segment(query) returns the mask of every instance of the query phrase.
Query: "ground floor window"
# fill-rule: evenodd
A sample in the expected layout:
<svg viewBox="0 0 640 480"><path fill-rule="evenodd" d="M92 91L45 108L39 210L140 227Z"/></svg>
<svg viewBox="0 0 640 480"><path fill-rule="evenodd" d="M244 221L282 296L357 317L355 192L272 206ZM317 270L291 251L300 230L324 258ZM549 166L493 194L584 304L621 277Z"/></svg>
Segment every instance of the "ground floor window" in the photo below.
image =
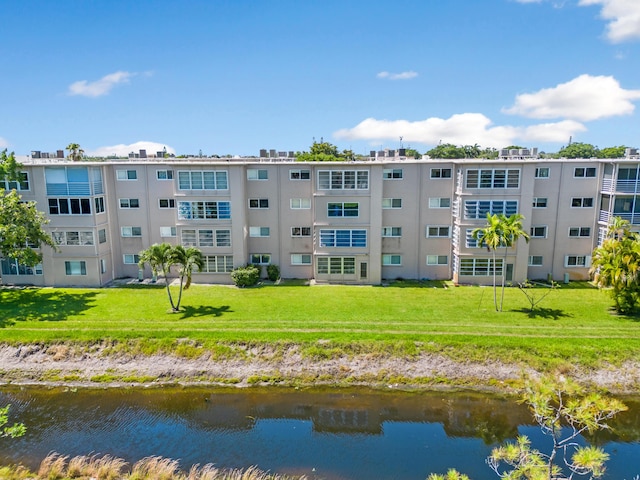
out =
<svg viewBox="0 0 640 480"><path fill-rule="evenodd" d="M137 254L124 254L123 257L124 264L138 264L139 260L139 255Z"/></svg>
<svg viewBox="0 0 640 480"><path fill-rule="evenodd" d="M203 273L230 273L233 269L233 256L229 255L212 255L204 257L204 265L200 272Z"/></svg>
<svg viewBox="0 0 640 480"><path fill-rule="evenodd" d="M3 258L0 262L2 275L43 275L42 265L40 264L33 267L29 267L19 263L16 260Z"/></svg>
<svg viewBox="0 0 640 480"><path fill-rule="evenodd" d="M447 265L448 263L448 256L444 255L427 255L426 262L427 265Z"/></svg>
<svg viewBox="0 0 640 480"><path fill-rule="evenodd" d="M459 274L462 276L492 276L494 273L494 260L487 258L462 258L460 261L460 270ZM495 259L495 274L499 276L502 275L503 265L503 259Z"/></svg>
<svg viewBox="0 0 640 480"><path fill-rule="evenodd" d="M398 266L402 265L402 256L398 254L383 254L382 257L382 265L387 266Z"/></svg>
<svg viewBox="0 0 640 480"><path fill-rule="evenodd" d="M87 275L86 266L86 261L65 261L65 271L66 275Z"/></svg>
<svg viewBox="0 0 640 480"><path fill-rule="evenodd" d="M317 274L321 275L324 274L355 274L355 257L317 257Z"/></svg>
<svg viewBox="0 0 640 480"><path fill-rule="evenodd" d="M589 267L591 262L591 257L582 255L569 255L565 257L565 267Z"/></svg>
<svg viewBox="0 0 640 480"><path fill-rule="evenodd" d="M291 264L294 265L311 265L312 261L312 255L310 254L291 254Z"/></svg>
<svg viewBox="0 0 640 480"><path fill-rule="evenodd" d="M251 254L250 257L250 261L249 263L256 265L267 265L271 263L271 255L269 254Z"/></svg>

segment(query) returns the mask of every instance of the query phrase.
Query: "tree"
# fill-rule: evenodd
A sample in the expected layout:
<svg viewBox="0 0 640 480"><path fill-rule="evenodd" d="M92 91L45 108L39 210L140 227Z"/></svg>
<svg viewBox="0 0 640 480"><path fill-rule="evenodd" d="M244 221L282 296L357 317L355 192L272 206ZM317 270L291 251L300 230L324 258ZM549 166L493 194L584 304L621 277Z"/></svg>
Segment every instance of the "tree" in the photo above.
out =
<svg viewBox="0 0 640 480"><path fill-rule="evenodd" d="M429 157L436 159L456 159L465 158L465 151L464 147L458 147L452 144L446 143L445 144L441 144L426 152Z"/></svg>
<svg viewBox="0 0 640 480"><path fill-rule="evenodd" d="M82 159L84 154L84 150L82 149L81 148L79 144L75 143L70 143L66 148L69 152L68 158L69 158L74 161L78 161Z"/></svg>
<svg viewBox="0 0 640 480"><path fill-rule="evenodd" d="M194 266L201 270L204 266L204 260L201 252L196 247L189 247L185 249L182 245L174 246L168 243L154 244L145 250L141 251L139 255L139 266L142 270L147 263L152 270L154 277L161 273L165 279L166 288L172 311L179 312L181 302L183 289L188 289L191 284ZM173 266L178 268L178 275L180 280L178 300L174 301L171 291L169 275Z"/></svg>
<svg viewBox="0 0 640 480"><path fill-rule="evenodd" d="M616 311L623 314L632 313L635 309L640 299L640 234L631 231L629 222L616 216L608 228L606 237L601 246L597 247L593 252L590 272L596 285L602 289L607 287L614 302Z"/></svg>
<svg viewBox="0 0 640 480"><path fill-rule="evenodd" d="M604 465L609 456L601 448L578 445L578 437L587 433L591 434L599 430L610 429L609 420L627 408L623 403L616 399L606 397L598 393L587 393L584 388L569 380L547 378L537 382L529 382L526 386L522 401L527 403L536 421L544 434L551 437L553 444L551 452L546 454L532 448L529 439L525 436L519 436L515 443L503 445L494 449L487 459L488 464L500 478L512 479L549 480L562 477L572 479L574 475L590 475L594 478L602 477L605 470ZM567 477L565 469L570 472Z"/></svg>
<svg viewBox="0 0 640 480"><path fill-rule="evenodd" d="M419 159L423 156L415 149L407 148L409 149L406 149L405 153L407 157L412 157L415 159Z"/></svg>
<svg viewBox="0 0 640 480"><path fill-rule="evenodd" d="M505 284L505 270L508 248L514 246L520 236L528 241L529 235L522 230L522 222L523 216L519 214L514 214L508 217L503 214L495 214L487 213L487 224L483 227L478 227L472 231L472 237L482 246L486 246L489 251L492 252L492 263L491 267L493 274L494 304L496 311L502 311L503 307ZM505 250L501 268L502 284L500 305L497 301L497 269L496 249L504 246Z"/></svg>
<svg viewBox="0 0 640 480"><path fill-rule="evenodd" d="M5 437L15 438L19 437L25 434L27 428L21 423L15 423L11 426L6 426L8 423L8 413L11 405L7 405L4 407L0 408L0 438L7 438Z"/></svg>
<svg viewBox="0 0 640 480"><path fill-rule="evenodd" d="M191 285L193 269L196 268L201 271L204 267L204 259L201 251L194 247L189 247L185 249L182 245L178 245L172 248L171 256L173 264L177 266L179 270L180 283L179 288L179 295L174 310L177 311L179 310L182 297L183 288L188 289Z"/></svg>
<svg viewBox="0 0 640 480"><path fill-rule="evenodd" d="M352 150L344 150L340 153L337 147L329 142L325 142L321 139L320 143L314 140L309 152L297 152L296 155L297 161L350 161L356 158Z"/></svg>
<svg viewBox="0 0 640 480"><path fill-rule="evenodd" d="M15 188L7 191L0 186L0 256L15 260L20 264L29 267L33 267L42 261L42 254L34 249L46 244L55 250L57 245L43 227L48 222L43 213L36 210L36 202L24 202ZM5 180L16 181L20 178L20 164L16 162L13 152L8 155L5 150L0 153L0 185L3 185Z"/></svg>
<svg viewBox="0 0 640 480"><path fill-rule="evenodd" d="M616 147L607 147L600 150L600 158L624 158L625 154L626 146L618 146Z"/></svg>
<svg viewBox="0 0 640 480"><path fill-rule="evenodd" d="M565 147L559 150L558 155L559 157L570 158L580 158L585 159L599 156L599 152L598 148L590 144L577 142L576 143L572 143Z"/></svg>

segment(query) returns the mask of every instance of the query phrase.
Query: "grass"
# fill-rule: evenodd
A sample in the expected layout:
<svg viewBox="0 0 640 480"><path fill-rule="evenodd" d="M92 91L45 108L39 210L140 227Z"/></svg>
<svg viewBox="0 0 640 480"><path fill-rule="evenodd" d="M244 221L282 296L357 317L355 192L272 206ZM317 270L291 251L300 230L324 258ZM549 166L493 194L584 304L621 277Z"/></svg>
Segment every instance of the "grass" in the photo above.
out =
<svg viewBox="0 0 640 480"><path fill-rule="evenodd" d="M77 348L90 348L92 343L108 343L113 351L147 354L164 351L195 359L205 351L220 359L240 354L232 345L300 344L308 357L321 359L344 354L361 353L410 357L425 351L471 360L494 360L535 363L543 367L557 367L567 363L595 365L603 361L618 364L626 360L637 359L640 352L640 316L618 316L612 313L610 296L584 283L565 285L553 292L531 313L525 296L516 288L506 289L504 312L494 312L492 287L448 287L438 282L397 282L385 287L339 286L306 286L285 281L280 284L244 289L221 286L194 286L184 293L182 312L171 314L165 290L158 286L133 286L100 289L0 288L0 342L15 344L32 343L56 344L65 342Z"/></svg>

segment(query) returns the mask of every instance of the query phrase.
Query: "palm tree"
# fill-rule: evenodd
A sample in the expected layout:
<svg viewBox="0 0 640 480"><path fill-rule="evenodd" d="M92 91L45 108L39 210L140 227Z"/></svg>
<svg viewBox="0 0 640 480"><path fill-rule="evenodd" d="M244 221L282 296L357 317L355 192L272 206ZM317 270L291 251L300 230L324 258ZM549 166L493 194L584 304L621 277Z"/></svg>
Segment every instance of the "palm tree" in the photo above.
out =
<svg viewBox="0 0 640 480"><path fill-rule="evenodd" d="M174 247L168 243L163 243L161 244L154 244L145 250L141 251L139 255L139 266L142 270L147 263L149 265L155 278L160 271L165 279L166 287L169 300L171 305L172 311L177 311L179 307L174 304L170 288L169 274L171 267L176 263L173 255Z"/></svg>
<svg viewBox="0 0 640 480"><path fill-rule="evenodd" d="M595 249L592 256L592 262L590 270L594 281L599 288L611 288L610 293L615 305L616 312L629 313L634 310L640 298L640 234L631 231L629 222L616 217L608 228L607 235L601 246Z"/></svg>
<svg viewBox="0 0 640 480"><path fill-rule="evenodd" d="M483 227L478 227L472 231L472 238L476 240L478 244L486 246L488 251L492 252L493 289L494 291L494 304L496 311L498 311L496 277L496 249L500 247L504 242L504 225L499 215L495 214L487 213L487 224Z"/></svg>
<svg viewBox="0 0 640 480"><path fill-rule="evenodd" d="M178 299L173 311L178 311L180 306L183 288L183 284L185 290L189 288L191 284L193 270L195 266L200 270L202 270L204 266L204 258L200 250L194 247L189 247L185 249L182 245L178 245L172 248L171 256L173 264L179 267L180 285Z"/></svg>
<svg viewBox="0 0 640 480"><path fill-rule="evenodd" d="M78 161L81 160L84 154L84 150L81 148L79 144L75 143L70 143L66 148L69 152L69 158L74 161Z"/></svg>
<svg viewBox="0 0 640 480"><path fill-rule="evenodd" d="M525 218L520 214L512 214L511 216L507 217L501 213L500 218L503 225L504 237L504 245L505 249L504 254L503 269L506 268L507 254L507 248L514 246L518 239L521 237L528 243L530 236L522 229L522 220ZM502 281L502 286L500 306L500 311L502 311L503 306L506 274L503 270Z"/></svg>

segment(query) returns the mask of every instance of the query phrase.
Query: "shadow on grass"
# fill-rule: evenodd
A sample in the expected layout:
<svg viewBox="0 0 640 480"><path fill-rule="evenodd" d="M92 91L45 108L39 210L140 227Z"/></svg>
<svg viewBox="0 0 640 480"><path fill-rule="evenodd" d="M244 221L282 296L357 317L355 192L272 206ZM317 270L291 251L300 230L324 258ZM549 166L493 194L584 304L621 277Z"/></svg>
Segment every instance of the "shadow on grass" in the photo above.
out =
<svg viewBox="0 0 640 480"><path fill-rule="evenodd" d="M537 307L532 310L529 308L523 308L511 310L514 312L517 312L525 314L530 318L538 318L558 320L560 318L570 318L574 316L567 313L561 309L547 308L541 307Z"/></svg>
<svg viewBox="0 0 640 480"><path fill-rule="evenodd" d="M389 282L382 285L377 285L378 287L391 288L448 288L453 287L453 283L449 281L427 280L394 280Z"/></svg>
<svg viewBox="0 0 640 480"><path fill-rule="evenodd" d="M12 325L19 321L64 321L70 316L80 314L92 307L97 293L83 291L73 292L54 289L30 288L0 288L0 329Z"/></svg>
<svg viewBox="0 0 640 480"><path fill-rule="evenodd" d="M180 319L192 318L201 317L217 317L221 316L225 313L229 313L232 312L229 306L216 307L203 305L203 306L194 307L192 306L185 306L181 307L180 312Z"/></svg>

